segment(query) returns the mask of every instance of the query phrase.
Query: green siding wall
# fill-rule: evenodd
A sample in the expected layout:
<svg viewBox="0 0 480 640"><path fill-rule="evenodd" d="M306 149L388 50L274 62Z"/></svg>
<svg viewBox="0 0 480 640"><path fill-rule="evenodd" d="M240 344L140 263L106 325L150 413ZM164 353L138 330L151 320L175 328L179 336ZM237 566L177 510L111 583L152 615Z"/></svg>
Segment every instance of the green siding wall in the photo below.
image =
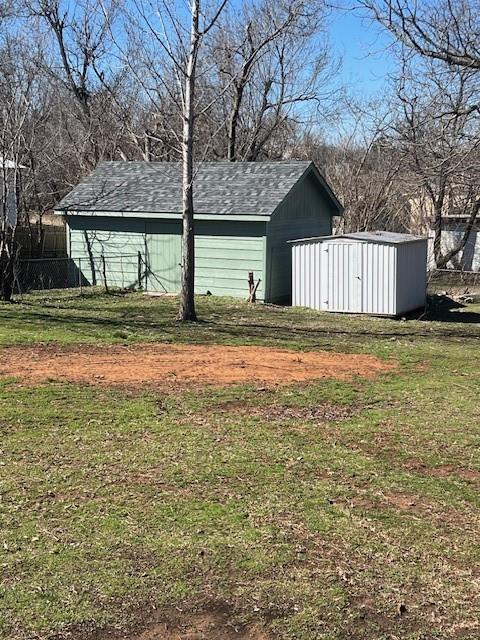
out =
<svg viewBox="0 0 480 640"><path fill-rule="evenodd" d="M255 279L261 278L261 282L257 292L258 299L264 299L264 247L265 223L257 222L218 222L202 221L197 223L195 228L196 232L195 244L196 250L196 293L205 293L209 291L215 295L227 295L244 298L248 297L248 287L247 280L249 271L253 271Z"/></svg>
<svg viewBox="0 0 480 640"><path fill-rule="evenodd" d="M291 294L291 247L286 241L307 237L330 235L332 230L332 216L337 215L337 211L311 173L300 182L296 186L273 215L267 227L266 272L266 299L272 302L286 302L290 300Z"/></svg>
<svg viewBox="0 0 480 640"><path fill-rule="evenodd" d="M102 255L105 256L105 263L108 285L114 287L133 287L137 285L138 275L138 252L145 255L145 222L141 220L129 219L115 219L97 216L67 216L67 222L69 245L68 249L69 255L73 260L75 269L74 284L81 280L83 284L91 284L95 281L93 270L98 284L103 284L103 274ZM92 256L90 260L88 245Z"/></svg>
<svg viewBox="0 0 480 640"><path fill-rule="evenodd" d="M101 284L103 280L101 255L105 256L108 285L122 287L135 286L137 279L137 253L141 252L147 266L144 283L149 291L178 292L180 288L181 260L181 223L177 221L89 216L69 216L67 220L69 240L69 254L73 259L85 284L92 283L92 266L95 272L97 283ZM195 226L196 268L196 293L203 294L209 292L215 295L227 295L246 298L248 294L247 276L249 271L254 271L255 279L262 279L257 294L263 300L265 223L257 222L198 221ZM87 240L93 255L93 266L89 258Z"/></svg>

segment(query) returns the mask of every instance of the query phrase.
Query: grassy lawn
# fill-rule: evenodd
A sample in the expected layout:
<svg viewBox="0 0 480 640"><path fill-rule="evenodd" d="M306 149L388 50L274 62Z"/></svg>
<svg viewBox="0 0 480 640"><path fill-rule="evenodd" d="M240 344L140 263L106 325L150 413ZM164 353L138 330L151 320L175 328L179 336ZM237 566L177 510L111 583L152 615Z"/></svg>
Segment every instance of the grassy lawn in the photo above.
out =
<svg viewBox="0 0 480 640"><path fill-rule="evenodd" d="M395 320L316 313L305 310L260 306L211 297L198 299L199 324L179 325L174 320L177 300L130 295L55 293L28 296L18 304L0 306L0 347L50 342L98 344L160 342L267 345L294 349L368 353L398 361L398 368L372 380L358 379L348 382L325 380L267 389L253 385L183 390L124 389L51 382L31 387L9 378L0 380L0 638L87 638L99 629L127 630L177 606L185 612L223 607L238 625L260 625L275 638L303 640L391 639L430 640L480 638L480 366L480 306L438 313L436 320Z"/></svg>

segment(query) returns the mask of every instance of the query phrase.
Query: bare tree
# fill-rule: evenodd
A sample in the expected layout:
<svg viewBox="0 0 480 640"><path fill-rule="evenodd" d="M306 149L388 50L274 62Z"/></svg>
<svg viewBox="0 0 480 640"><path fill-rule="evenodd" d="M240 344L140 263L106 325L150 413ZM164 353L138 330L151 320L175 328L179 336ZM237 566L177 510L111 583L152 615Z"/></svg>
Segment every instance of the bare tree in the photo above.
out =
<svg viewBox="0 0 480 640"><path fill-rule="evenodd" d="M424 214L433 220L434 256L437 267L444 267L462 251L468 241L480 209L479 176L478 168L480 137L479 106L480 84L480 47L478 37L480 29L480 15L478 3L467 0L359 0L360 5L367 8L372 16L392 34L398 46L394 49L401 63L398 76L398 94L401 116L397 130L402 145L409 150L411 173L418 179L417 192L413 199ZM444 216L453 212L464 220L462 237L455 245L444 252L442 248L442 231Z"/></svg>
<svg viewBox="0 0 480 640"><path fill-rule="evenodd" d="M438 268L444 268L465 246L480 209L480 194L477 189L480 178L479 158L480 146L480 115L476 107L472 106L479 94L478 74L472 70L461 67L447 69L434 60L421 63L406 61L397 85L398 102L401 114L394 126L396 141L403 150L406 158L405 169L410 172L412 201L416 202L425 218L431 218L434 235L433 245L435 262ZM460 241L447 252L442 253L442 232L444 216L454 213L467 219L464 233Z"/></svg>
<svg viewBox="0 0 480 640"><path fill-rule="evenodd" d="M336 233L385 229L393 231L404 232L408 229L410 210L404 179L405 152L399 148L391 138L391 130L394 119L394 110L390 98L365 103L343 95L341 101L342 121L336 124L334 141L327 143L314 130L306 133L301 130L292 152L298 157L314 159L317 165L324 173L344 208L343 216L336 221Z"/></svg>
<svg viewBox="0 0 480 640"><path fill-rule="evenodd" d="M478 2L469 0L359 0L359 4L369 10L376 20L389 30L398 41L422 56L441 61L453 66L466 68L472 70L480 70L480 44L478 36L480 32L480 14Z"/></svg>
<svg viewBox="0 0 480 640"><path fill-rule="evenodd" d="M198 58L203 38L213 28L226 4L226 0L222 1L214 11L212 16L202 20L204 25L200 26L201 14L201 0L191 0L190 44L186 58L186 65L181 65L180 70L184 78L182 97L182 115L183 121L182 146L182 276L179 313L177 318L182 321L191 321L196 320L194 298L194 215L193 186L194 174L194 149L195 121L197 116L195 100L196 79Z"/></svg>
<svg viewBox="0 0 480 640"><path fill-rule="evenodd" d="M223 96L223 116L225 121L226 155L229 160L239 159L252 161L271 154L268 144L278 134L291 127L300 115L304 121L319 113L315 110L321 102L325 109L326 99L332 91L331 80L337 65L325 36L326 4L321 0L283 0L273 5L267 2L245 3L240 11L225 14L219 35L213 46L212 57L215 61L220 84L228 87Z"/></svg>
<svg viewBox="0 0 480 640"><path fill-rule="evenodd" d="M117 149L117 137L111 129L108 86L112 92L119 78L111 53L113 25L117 12L117 1L83 0L73 3L62 0L23 0L31 26L35 23L46 39L42 63L45 76L60 93L59 98L64 98L64 109L68 110L62 126L70 128L71 142L75 147L81 174L92 169L100 159L113 157Z"/></svg>
<svg viewBox="0 0 480 640"><path fill-rule="evenodd" d="M36 70L29 64L22 47L18 42L8 36L1 42L0 55L0 221L0 300L9 301L12 297L14 285L14 269L19 249L16 236L18 221L18 195L20 162L24 145L24 135L27 119L31 110L35 90Z"/></svg>
<svg viewBox="0 0 480 640"><path fill-rule="evenodd" d="M228 0L207 3L200 0L190 0L188 12L173 8L168 0L151 1L147 0L137 0L130 12L130 27L135 47L130 46L126 60L139 85L156 113L161 114L166 103L176 116L167 124L172 142L181 158L182 176L182 242L181 287L178 321L196 321L194 294L195 254L194 245L194 183L196 168L203 156L196 157L196 134L199 120L207 114L218 98L217 94L206 100L204 94L198 92L199 83L206 84L204 79L208 71L208 65L202 55L208 37L212 35ZM154 134L148 133L148 139L161 138L161 130ZM119 49L125 55L120 42Z"/></svg>
<svg viewBox="0 0 480 640"><path fill-rule="evenodd" d="M192 0L191 5L190 45L186 59L186 66L181 66L181 71L184 78L182 101L182 116L183 120L182 143L182 274L180 304L178 319L182 321L192 321L196 320L194 297L194 211L193 190L194 168L194 153L193 149L195 118L195 97L197 62L201 42L200 21L200 0Z"/></svg>

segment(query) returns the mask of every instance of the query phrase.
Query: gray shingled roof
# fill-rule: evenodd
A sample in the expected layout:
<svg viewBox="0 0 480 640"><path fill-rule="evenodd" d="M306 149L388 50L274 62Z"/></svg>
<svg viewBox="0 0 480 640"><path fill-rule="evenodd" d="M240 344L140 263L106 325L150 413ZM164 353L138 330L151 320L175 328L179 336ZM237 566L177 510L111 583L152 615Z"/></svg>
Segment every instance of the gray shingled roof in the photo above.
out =
<svg viewBox="0 0 480 640"><path fill-rule="evenodd" d="M157 213L181 213L181 165L177 163L115 162L101 162L92 173L66 196L55 208L59 211L134 212ZM194 200L195 212L199 214L228 215L270 215L311 165L319 177L324 182L312 163L302 161L253 163L205 162L200 165L195 180ZM324 187L335 202L339 206L325 182Z"/></svg>

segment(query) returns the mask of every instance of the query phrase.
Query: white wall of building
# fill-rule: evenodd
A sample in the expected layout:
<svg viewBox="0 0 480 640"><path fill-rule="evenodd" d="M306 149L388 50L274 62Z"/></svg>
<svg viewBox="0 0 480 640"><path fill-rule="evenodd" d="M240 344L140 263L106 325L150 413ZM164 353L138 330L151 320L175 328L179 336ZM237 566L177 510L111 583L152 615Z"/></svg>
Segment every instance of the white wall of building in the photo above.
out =
<svg viewBox="0 0 480 640"><path fill-rule="evenodd" d="M451 268L459 268L468 271L480 271L480 226L474 226L465 247L447 266ZM442 252L445 253L459 245L464 232L464 224L458 223L453 227L447 227L442 230ZM434 234L432 230L429 235L429 239L428 262L429 268L435 268L435 264L433 250L433 242Z"/></svg>

